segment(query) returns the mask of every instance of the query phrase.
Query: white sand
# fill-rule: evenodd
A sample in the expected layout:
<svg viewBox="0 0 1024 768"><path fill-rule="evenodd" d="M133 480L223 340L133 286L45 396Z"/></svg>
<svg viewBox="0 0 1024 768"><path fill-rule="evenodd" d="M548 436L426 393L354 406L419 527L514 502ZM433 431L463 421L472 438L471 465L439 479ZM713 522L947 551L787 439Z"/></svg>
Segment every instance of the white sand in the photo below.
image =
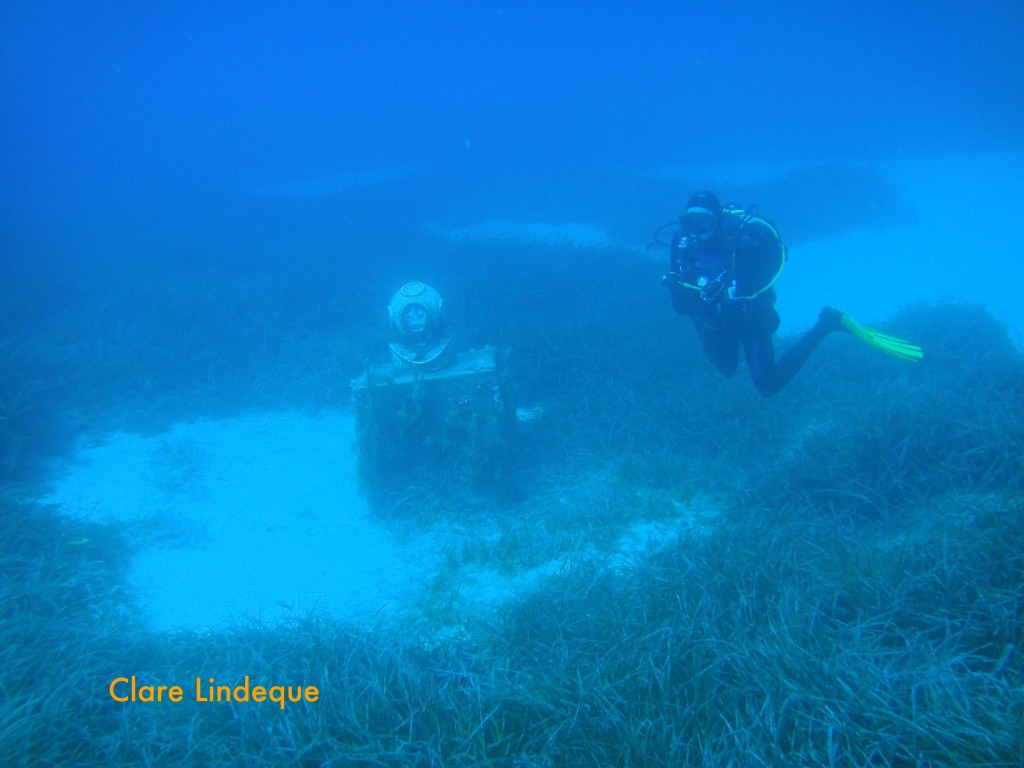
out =
<svg viewBox="0 0 1024 768"><path fill-rule="evenodd" d="M129 576L153 631L218 629L253 620L270 625L312 612L348 621L430 621L430 632L450 632L464 617L476 616L535 587L539 580L559 572L581 557L596 557L623 567L708 517L706 511L681 509L678 518L653 525L642 521L622 532L617 551L599 553L589 548L562 559L510 571L499 563L471 562L452 565L448 553L459 553L465 543L495 545L502 531L487 519L442 520L400 542L368 513L364 502L356 493L352 416L332 412L315 418L292 413L267 413L230 420L176 424L168 433L146 437L119 433L106 436L99 444L80 446L69 460L54 468L55 485L44 502L60 504L68 514L122 526L137 549Z"/></svg>
<svg viewBox="0 0 1024 768"><path fill-rule="evenodd" d="M316 419L285 413L177 425L166 434L146 438L122 434L109 435L101 445L80 448L45 502L62 503L68 512L97 520L114 520L126 526L143 547L134 560L131 576L155 629L219 627L227 622L257 619L270 622L311 609L338 616L371 618L377 611L392 609L423 581L429 566L417 551L402 546L368 516L365 503L356 493L352 418L334 412Z"/></svg>

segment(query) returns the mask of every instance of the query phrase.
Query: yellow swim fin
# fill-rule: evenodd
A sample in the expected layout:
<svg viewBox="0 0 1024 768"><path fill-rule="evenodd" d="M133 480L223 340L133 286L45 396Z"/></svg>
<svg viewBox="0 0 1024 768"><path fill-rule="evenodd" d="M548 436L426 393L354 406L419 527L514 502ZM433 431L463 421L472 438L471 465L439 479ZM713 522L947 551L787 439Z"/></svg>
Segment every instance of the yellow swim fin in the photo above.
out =
<svg viewBox="0 0 1024 768"><path fill-rule="evenodd" d="M922 348L907 341L861 325L844 313L841 317L841 322L848 331L864 342L888 354L915 362L920 361L923 357Z"/></svg>

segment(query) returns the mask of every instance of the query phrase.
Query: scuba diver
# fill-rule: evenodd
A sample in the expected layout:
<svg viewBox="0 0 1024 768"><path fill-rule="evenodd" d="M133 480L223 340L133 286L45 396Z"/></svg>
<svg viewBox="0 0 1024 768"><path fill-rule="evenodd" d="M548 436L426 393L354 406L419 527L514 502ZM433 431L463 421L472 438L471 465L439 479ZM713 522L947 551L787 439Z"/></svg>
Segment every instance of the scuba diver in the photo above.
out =
<svg viewBox="0 0 1024 768"><path fill-rule="evenodd" d="M773 224L748 210L722 206L714 193L704 190L691 196L670 245L670 272L661 279L669 288L674 310L691 317L704 352L717 370L726 377L735 375L742 346L754 386L766 398L777 394L796 374L823 339L833 331L845 331L889 353L913 360L921 358L919 347L859 325L839 310L824 306L815 325L776 361L772 337L780 325L774 285L787 259L787 249Z"/></svg>

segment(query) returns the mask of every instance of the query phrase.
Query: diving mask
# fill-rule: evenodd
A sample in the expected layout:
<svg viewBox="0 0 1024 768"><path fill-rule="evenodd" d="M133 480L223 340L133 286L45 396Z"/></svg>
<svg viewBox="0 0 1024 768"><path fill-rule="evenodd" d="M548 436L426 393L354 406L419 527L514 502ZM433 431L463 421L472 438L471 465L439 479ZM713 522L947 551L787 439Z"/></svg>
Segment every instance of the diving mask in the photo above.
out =
<svg viewBox="0 0 1024 768"><path fill-rule="evenodd" d="M700 243L707 242L714 234L717 228L717 218L715 212L707 208L694 206L687 209L681 218L681 222L686 233L692 240Z"/></svg>

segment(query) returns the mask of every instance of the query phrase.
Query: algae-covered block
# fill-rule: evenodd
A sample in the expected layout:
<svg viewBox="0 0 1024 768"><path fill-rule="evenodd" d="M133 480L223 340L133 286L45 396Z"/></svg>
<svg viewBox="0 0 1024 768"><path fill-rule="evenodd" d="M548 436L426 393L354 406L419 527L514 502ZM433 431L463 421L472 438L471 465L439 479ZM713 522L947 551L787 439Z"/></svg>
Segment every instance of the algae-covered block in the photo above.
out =
<svg viewBox="0 0 1024 768"><path fill-rule="evenodd" d="M457 354L452 363L442 370L425 372L395 363L372 365L352 383L356 422L356 451L361 488L372 506L387 505L413 487L437 495L462 495L467 491L483 491L499 488L507 477L515 423L514 410L506 400L494 348L489 346Z"/></svg>

